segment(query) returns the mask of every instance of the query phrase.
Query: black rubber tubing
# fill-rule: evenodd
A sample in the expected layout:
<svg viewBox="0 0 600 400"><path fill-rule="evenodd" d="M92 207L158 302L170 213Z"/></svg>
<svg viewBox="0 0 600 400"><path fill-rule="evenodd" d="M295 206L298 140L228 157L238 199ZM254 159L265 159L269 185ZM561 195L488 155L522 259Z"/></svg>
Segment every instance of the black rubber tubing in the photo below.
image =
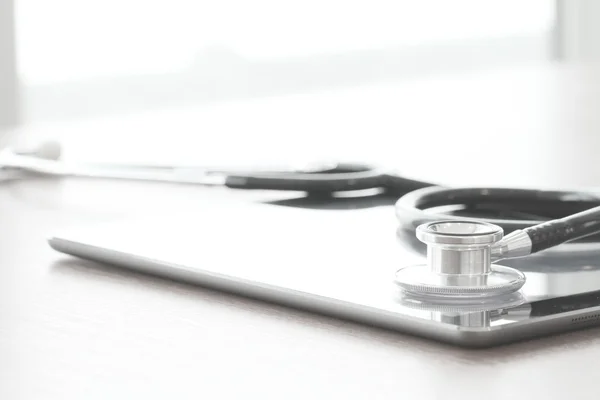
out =
<svg viewBox="0 0 600 400"><path fill-rule="evenodd" d="M600 230L598 212L600 205L600 195L588 192L558 191L506 188L447 188L434 186L416 190L404 195L396 202L395 211L401 229L412 232L421 224L438 220L453 219L472 219L488 222L502 227L505 235L519 229L524 230L548 224L557 220L568 220L572 216L577 218L574 223L577 227L573 230L563 228L561 237L559 232L552 235L552 244L561 238L562 242L571 240L600 242L600 235L592 235ZM448 205L466 205L476 209L488 208L492 210L509 209L526 213L541 214L545 217L534 217L504 218L500 217L458 216L443 212L430 212L436 207ZM552 246L548 240L548 231L532 232L535 237L537 252L547 243L544 249Z"/></svg>
<svg viewBox="0 0 600 400"><path fill-rule="evenodd" d="M523 229L529 236L532 242L532 253L547 249L563 243L577 239L600 232L600 206L562 218L553 220Z"/></svg>

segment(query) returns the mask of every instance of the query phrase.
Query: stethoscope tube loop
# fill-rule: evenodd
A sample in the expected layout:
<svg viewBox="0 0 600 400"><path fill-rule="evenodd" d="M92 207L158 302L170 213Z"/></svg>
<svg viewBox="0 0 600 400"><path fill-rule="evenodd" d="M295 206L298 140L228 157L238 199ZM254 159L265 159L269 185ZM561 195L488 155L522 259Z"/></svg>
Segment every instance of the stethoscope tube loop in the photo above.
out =
<svg viewBox="0 0 600 400"><path fill-rule="evenodd" d="M516 230L525 229L545 222L552 219L560 218L600 206L600 195L587 192L541 190L512 188L449 188L437 186L432 186L413 191L399 198L395 205L395 212L400 228L413 231L421 224L442 220L460 220L485 221L502 227L506 234ZM435 212L435 208L444 206L462 206L471 216L441 211ZM485 216L485 212L493 210L496 215L503 211L507 215L517 215L524 218L506 218ZM482 216L475 216L478 212Z"/></svg>

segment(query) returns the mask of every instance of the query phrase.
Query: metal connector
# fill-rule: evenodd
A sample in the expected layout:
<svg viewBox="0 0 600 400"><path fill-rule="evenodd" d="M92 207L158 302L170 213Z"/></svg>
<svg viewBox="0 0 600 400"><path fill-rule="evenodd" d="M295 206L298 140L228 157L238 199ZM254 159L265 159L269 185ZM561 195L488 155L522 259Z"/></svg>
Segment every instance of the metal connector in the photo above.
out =
<svg viewBox="0 0 600 400"><path fill-rule="evenodd" d="M514 231L497 242L491 247L491 258L492 262L503 259L512 258L523 257L531 254L532 250L532 243L531 239L527 233L521 230Z"/></svg>

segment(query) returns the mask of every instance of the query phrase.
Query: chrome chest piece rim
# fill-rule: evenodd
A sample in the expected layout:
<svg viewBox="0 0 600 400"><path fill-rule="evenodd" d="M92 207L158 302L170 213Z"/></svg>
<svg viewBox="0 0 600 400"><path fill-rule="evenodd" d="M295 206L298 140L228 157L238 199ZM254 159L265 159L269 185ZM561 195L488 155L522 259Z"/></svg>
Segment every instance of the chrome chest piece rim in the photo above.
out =
<svg viewBox="0 0 600 400"><path fill-rule="evenodd" d="M427 245L427 265L413 265L402 268L396 272L395 282L403 291L412 295L429 297L462 299L483 298L504 295L518 291L526 281L523 273L515 269L491 263L492 246L503 238L503 229L493 224L481 222L451 220L427 223L418 227L416 233L418 239Z"/></svg>

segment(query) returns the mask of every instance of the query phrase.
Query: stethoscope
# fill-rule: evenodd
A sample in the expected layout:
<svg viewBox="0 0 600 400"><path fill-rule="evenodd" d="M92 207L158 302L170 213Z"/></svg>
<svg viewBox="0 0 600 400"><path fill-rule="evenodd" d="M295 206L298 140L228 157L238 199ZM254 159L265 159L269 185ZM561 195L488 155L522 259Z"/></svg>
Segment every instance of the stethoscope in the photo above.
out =
<svg viewBox="0 0 600 400"><path fill-rule="evenodd" d="M527 256L563 243L577 240L600 241L594 234L600 233L600 194L591 192L558 191L509 188L446 188L422 181L405 178L393 172L360 164L327 163L280 170L231 170L196 167L91 164L71 164L60 161L61 149L57 142L47 142L27 152L19 152L9 148L0 151L0 169L15 172L26 172L51 176L69 176L181 183L225 187L233 189L299 191L316 196L327 196L337 192L350 192L375 188L380 195L389 196L395 199L395 210L400 230L414 231L419 240L427 245L427 264L402 267L395 273L395 282L405 295L426 299L475 302L517 293L526 281L525 275L517 269L500 265L495 262L503 259Z"/></svg>

